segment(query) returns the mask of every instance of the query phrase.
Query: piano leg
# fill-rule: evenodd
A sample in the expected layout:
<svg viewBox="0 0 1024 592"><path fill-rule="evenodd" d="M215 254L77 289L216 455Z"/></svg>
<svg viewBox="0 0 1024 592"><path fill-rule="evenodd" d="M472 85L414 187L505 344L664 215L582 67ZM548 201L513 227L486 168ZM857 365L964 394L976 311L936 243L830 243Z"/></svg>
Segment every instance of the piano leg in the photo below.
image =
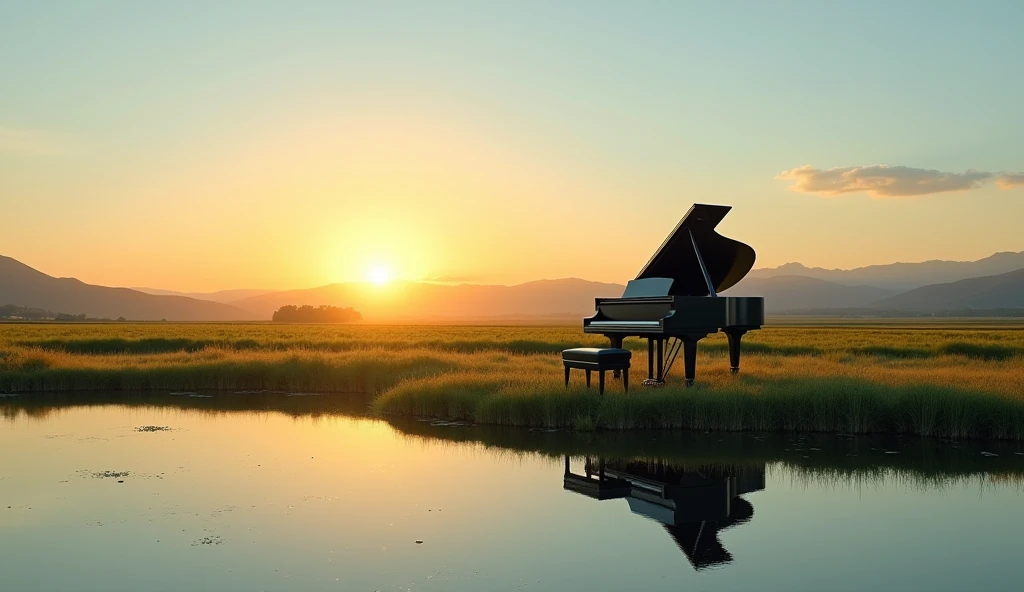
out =
<svg viewBox="0 0 1024 592"><path fill-rule="evenodd" d="M685 375L685 382L687 387L692 386L695 378L695 371L697 347L698 339L683 338L684 369Z"/></svg>
<svg viewBox="0 0 1024 592"><path fill-rule="evenodd" d="M648 337L648 378L642 382L642 386L647 387L659 387L664 386L665 371L664 366L664 357L663 346L664 340L660 338Z"/></svg>
<svg viewBox="0 0 1024 592"><path fill-rule="evenodd" d="M564 368L565 387L566 386L567 388L569 384L570 374L570 369L568 365L567 364Z"/></svg>
<svg viewBox="0 0 1024 592"><path fill-rule="evenodd" d="M623 341L623 337L619 337L609 336L610 343L610 347L613 348L622 349ZM613 378L620 378L620 370L613 370Z"/></svg>
<svg viewBox="0 0 1024 592"><path fill-rule="evenodd" d="M648 338L648 380L654 380L654 359L655 355L654 348L654 338Z"/></svg>
<svg viewBox="0 0 1024 592"><path fill-rule="evenodd" d="M657 374L656 380L659 382L664 382L664 369L663 346L664 340L660 338L657 341L657 350L656 354Z"/></svg>
<svg viewBox="0 0 1024 592"><path fill-rule="evenodd" d="M664 366L664 355L663 346L664 340L660 338L648 337L648 378L642 382L642 386L647 387L659 387L664 386L665 371Z"/></svg>
<svg viewBox="0 0 1024 592"><path fill-rule="evenodd" d="M745 329L728 328L723 330L727 335L729 348L730 364L731 372L736 375L739 371L741 346L741 338L746 333Z"/></svg>

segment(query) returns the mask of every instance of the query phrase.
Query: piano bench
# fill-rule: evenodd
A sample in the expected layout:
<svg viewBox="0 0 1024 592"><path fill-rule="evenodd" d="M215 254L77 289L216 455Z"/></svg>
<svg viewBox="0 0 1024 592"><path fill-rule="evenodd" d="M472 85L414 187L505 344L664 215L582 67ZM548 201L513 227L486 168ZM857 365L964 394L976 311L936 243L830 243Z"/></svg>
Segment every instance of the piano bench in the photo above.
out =
<svg viewBox="0 0 1024 592"><path fill-rule="evenodd" d="M624 390L628 393L628 379L631 355L631 351L615 348L576 348L563 350L562 357L564 369L565 383L568 387L570 372L572 368L585 370L587 388L590 386L591 371L599 371L599 392L603 395L605 381L603 373L607 370L621 370L622 374Z"/></svg>

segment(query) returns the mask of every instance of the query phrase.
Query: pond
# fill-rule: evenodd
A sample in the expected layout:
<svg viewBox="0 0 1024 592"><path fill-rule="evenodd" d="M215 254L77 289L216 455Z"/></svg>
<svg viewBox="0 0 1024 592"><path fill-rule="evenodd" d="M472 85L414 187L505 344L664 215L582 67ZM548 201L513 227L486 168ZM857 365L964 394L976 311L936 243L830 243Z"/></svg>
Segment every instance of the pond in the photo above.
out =
<svg viewBox="0 0 1024 592"><path fill-rule="evenodd" d="M172 396L22 396L0 400L0 588L7 590L744 590L1018 590L1024 571L1019 560L1024 534L1024 452L1018 444L813 435L536 432L406 420L385 421L360 416L361 402L283 395L191 395Z"/></svg>

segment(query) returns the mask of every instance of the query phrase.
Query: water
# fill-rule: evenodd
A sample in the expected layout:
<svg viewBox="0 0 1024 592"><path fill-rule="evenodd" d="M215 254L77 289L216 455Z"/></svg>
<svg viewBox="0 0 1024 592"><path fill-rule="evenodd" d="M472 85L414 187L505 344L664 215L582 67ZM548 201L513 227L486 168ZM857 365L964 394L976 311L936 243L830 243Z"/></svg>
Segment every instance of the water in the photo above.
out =
<svg viewBox="0 0 1024 592"><path fill-rule="evenodd" d="M0 587L4 590L686 590L1016 590L1024 584L1020 555L1024 534L1024 458L1018 445L816 436L728 435L683 433L579 434L499 430L408 421L393 424L356 416L360 404L340 405L318 397L249 396L113 398L95 397L78 406L65 400L20 398L0 400Z"/></svg>

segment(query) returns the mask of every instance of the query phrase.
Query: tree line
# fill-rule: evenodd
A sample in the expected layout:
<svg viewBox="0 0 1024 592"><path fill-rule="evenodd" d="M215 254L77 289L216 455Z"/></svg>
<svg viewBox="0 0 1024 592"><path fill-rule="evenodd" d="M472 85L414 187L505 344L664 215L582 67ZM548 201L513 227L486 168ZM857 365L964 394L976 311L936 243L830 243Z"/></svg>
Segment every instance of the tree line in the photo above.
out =
<svg viewBox="0 0 1024 592"><path fill-rule="evenodd" d="M33 321L54 320L64 322L109 320L111 319L101 319L91 318L84 314L55 313L51 311L43 309L7 304L0 304L0 319L5 320L29 320Z"/></svg>
<svg viewBox="0 0 1024 592"><path fill-rule="evenodd" d="M348 323L362 320L362 314L350 307L343 308L326 305L316 307L309 305L298 306L292 305L286 305L274 312L272 318L274 322L323 323Z"/></svg>

